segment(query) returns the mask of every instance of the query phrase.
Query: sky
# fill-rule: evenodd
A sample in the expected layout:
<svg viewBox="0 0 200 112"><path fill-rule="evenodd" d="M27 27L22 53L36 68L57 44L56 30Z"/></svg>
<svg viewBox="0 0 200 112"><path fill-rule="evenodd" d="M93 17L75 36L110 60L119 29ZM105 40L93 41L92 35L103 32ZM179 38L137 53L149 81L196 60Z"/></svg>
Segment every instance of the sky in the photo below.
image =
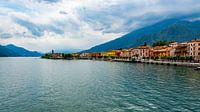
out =
<svg viewBox="0 0 200 112"><path fill-rule="evenodd" d="M24 47L30 50L34 50L43 52L47 52L53 49L87 49L96 45L112 40L121 36L129 32L152 24L165 19L176 18L192 20L200 20L200 0L0 0L0 44L4 45L9 44L13 44Z"/></svg>

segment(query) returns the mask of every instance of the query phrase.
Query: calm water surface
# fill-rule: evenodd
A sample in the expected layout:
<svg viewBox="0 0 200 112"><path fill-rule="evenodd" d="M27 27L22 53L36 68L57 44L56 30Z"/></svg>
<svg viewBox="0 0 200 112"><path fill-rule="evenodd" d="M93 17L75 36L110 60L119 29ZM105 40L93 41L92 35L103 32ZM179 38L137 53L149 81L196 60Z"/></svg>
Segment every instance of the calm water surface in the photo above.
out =
<svg viewBox="0 0 200 112"><path fill-rule="evenodd" d="M0 112L123 112L146 111L152 112L153 111L186 111L184 112L200 111L200 72L194 70L190 68L158 65L136 64L132 63L110 62L100 61L78 60L66 61L68 60L48 60L36 58L0 58Z"/></svg>

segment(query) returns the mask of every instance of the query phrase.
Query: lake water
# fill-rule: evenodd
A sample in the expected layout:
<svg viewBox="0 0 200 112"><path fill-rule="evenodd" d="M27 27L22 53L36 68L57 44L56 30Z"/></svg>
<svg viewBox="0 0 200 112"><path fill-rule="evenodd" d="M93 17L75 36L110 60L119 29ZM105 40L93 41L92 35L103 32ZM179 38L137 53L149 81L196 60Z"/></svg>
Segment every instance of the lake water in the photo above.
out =
<svg viewBox="0 0 200 112"><path fill-rule="evenodd" d="M50 60L35 58L0 58L0 112L124 112L145 111L149 112L158 111L183 111L187 112L192 111L200 111L200 72L195 71L191 68L156 65L130 63L116 62L96 61L84 60Z"/></svg>

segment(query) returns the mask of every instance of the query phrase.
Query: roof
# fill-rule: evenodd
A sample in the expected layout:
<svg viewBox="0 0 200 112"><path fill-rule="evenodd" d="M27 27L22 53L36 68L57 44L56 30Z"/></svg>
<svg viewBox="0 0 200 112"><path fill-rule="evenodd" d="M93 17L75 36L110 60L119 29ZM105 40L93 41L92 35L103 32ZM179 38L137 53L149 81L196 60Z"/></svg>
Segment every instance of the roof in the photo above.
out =
<svg viewBox="0 0 200 112"><path fill-rule="evenodd" d="M152 48L154 49L152 50L161 50L169 48L168 46L157 46Z"/></svg>
<svg viewBox="0 0 200 112"><path fill-rule="evenodd" d="M153 48L152 51L155 52L164 52L168 51L173 47L163 46L157 46Z"/></svg>
<svg viewBox="0 0 200 112"><path fill-rule="evenodd" d="M136 49L149 49L151 47L147 46L140 46L138 47L134 48Z"/></svg>
<svg viewBox="0 0 200 112"><path fill-rule="evenodd" d="M193 40L187 43L197 42L200 42L200 39L195 39L197 40Z"/></svg>

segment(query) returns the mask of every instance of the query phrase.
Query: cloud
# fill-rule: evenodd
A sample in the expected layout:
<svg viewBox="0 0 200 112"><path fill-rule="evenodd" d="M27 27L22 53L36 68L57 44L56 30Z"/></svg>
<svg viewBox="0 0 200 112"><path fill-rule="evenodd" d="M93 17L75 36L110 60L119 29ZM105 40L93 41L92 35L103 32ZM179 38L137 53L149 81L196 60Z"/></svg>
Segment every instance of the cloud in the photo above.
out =
<svg viewBox="0 0 200 112"><path fill-rule="evenodd" d="M36 1L41 2L52 3L56 3L62 1L60 0L38 0Z"/></svg>
<svg viewBox="0 0 200 112"><path fill-rule="evenodd" d="M64 32L62 28L59 28L62 26L60 25L55 24L51 25L35 24L26 20L23 20L18 18L14 18L14 20L15 22L23 27L27 28L32 34L33 36L38 37L44 36L44 32L46 31L50 31L55 33L58 34L63 34Z"/></svg>
<svg viewBox="0 0 200 112"><path fill-rule="evenodd" d="M61 14L67 15L67 12L63 11L58 12Z"/></svg>
<svg viewBox="0 0 200 112"><path fill-rule="evenodd" d="M7 33L2 33L1 35L0 33L0 38L7 38L5 39L10 38L13 36L11 34Z"/></svg>
<svg viewBox="0 0 200 112"><path fill-rule="evenodd" d="M15 18L14 21L18 24L26 28L31 32L33 36L42 36L43 34L42 28L30 22L20 19Z"/></svg>
<svg viewBox="0 0 200 112"><path fill-rule="evenodd" d="M11 43L26 47L32 50L38 50L47 51L54 48L55 49L73 48L78 49L86 49L95 45L114 39L123 35L133 30L152 24L165 19L172 18L176 18L194 20L199 20L200 16L200 1L194 0L167 0L169 1L161 0L119 0L0 0L0 44L4 44Z"/></svg>

